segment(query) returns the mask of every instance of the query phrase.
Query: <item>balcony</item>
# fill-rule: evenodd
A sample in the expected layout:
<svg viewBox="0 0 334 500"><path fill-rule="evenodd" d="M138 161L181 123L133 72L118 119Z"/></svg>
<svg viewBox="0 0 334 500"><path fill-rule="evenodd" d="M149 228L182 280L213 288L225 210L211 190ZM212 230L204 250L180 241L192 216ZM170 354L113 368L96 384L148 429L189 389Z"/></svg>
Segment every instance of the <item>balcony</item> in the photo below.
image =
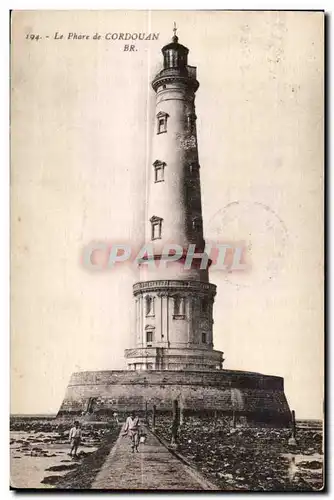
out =
<svg viewBox="0 0 334 500"><path fill-rule="evenodd" d="M180 68L174 67L176 68L170 68L162 69L155 77L152 82L152 88L156 91L159 85L163 83L168 83L168 80L172 80L175 78L186 83L196 91L199 86L199 84L196 78L196 67L187 65L187 66Z"/></svg>

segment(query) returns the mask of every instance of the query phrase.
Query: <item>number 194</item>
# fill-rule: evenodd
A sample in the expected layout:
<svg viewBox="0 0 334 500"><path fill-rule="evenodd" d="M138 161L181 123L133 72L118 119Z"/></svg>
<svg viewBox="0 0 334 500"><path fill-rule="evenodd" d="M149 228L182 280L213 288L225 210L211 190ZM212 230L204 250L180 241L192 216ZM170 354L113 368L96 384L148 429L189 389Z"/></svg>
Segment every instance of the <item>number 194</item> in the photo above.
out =
<svg viewBox="0 0 334 500"><path fill-rule="evenodd" d="M32 40L36 40L37 41L41 38L40 35L32 34L28 33L26 36L26 39Z"/></svg>

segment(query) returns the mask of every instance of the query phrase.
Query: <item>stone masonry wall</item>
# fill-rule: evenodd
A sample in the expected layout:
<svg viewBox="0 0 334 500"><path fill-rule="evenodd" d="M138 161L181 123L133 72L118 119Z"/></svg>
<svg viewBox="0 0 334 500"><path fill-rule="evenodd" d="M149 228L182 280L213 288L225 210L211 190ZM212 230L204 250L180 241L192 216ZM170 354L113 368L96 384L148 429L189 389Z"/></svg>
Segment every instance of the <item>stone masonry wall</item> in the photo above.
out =
<svg viewBox="0 0 334 500"><path fill-rule="evenodd" d="M182 372L154 371L145 373L126 371L90 372L76 373L72 375L64 400L58 415L81 415L86 412L89 407L96 415L111 414L115 411L123 413L135 410L144 413L146 404L151 409L154 403L159 411L171 411L173 399L177 399L181 408L191 412L210 412L217 411L227 413L235 411L240 415L251 416L260 419L267 420L269 416L273 421L282 420L288 421L290 417L289 408L284 394L282 378L252 373L222 370L215 372Z"/></svg>

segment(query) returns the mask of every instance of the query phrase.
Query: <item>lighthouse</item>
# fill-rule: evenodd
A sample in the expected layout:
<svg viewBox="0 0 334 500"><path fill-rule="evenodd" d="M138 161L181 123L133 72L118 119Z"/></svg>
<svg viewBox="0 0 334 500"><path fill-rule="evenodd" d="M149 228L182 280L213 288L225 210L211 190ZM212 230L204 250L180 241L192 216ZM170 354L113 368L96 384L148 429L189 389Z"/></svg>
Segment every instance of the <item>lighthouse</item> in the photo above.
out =
<svg viewBox="0 0 334 500"><path fill-rule="evenodd" d="M140 281L134 285L135 317L132 334L132 347L124 352L129 370L211 370L222 369L223 353L213 349L213 306L217 287L209 282L208 270L209 260L205 254L201 199L200 174L196 127L195 94L199 86L196 75L196 68L188 64L188 48L179 43L174 24L174 35L171 42L162 48L163 68L153 79L152 84L156 97L152 143L152 157L149 165L147 211L145 226L145 241L151 250L153 257L141 263L139 271ZM172 250L175 245L183 249L183 258L170 262L166 254L166 248ZM190 265L185 266L187 251L192 256Z"/></svg>
<svg viewBox="0 0 334 500"><path fill-rule="evenodd" d="M188 65L188 48L180 44L174 27L174 35L171 42L162 48L163 68L152 80L152 87L156 97L152 141L152 155L149 166L145 224L145 246L149 250L139 265L139 280L133 286L133 300L134 320L130 332L130 346L125 351L126 370L81 371L72 374L58 416L81 416L85 418L108 418L116 409L125 415L132 410L144 415L147 408L155 406L157 411L170 412L176 399L185 413L240 415L247 420L285 425L290 421L290 411L284 392L284 381L281 377L253 372L223 369L223 353L214 349L213 338L213 311L216 288L209 280L210 261L207 254L203 232L200 174L196 127L195 94L199 87L195 67ZM165 248L181 248L180 258L173 260Z"/></svg>

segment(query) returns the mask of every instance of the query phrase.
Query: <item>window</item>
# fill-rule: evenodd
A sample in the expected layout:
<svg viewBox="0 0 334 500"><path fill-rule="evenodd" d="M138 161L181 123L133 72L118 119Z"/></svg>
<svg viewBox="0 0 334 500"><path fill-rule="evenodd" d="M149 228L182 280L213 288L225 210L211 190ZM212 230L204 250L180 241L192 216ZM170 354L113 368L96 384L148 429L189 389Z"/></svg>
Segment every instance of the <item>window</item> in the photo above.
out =
<svg viewBox="0 0 334 500"><path fill-rule="evenodd" d="M193 114L188 114L187 117L187 127L188 133L193 134L195 131L195 124L196 116L193 112Z"/></svg>
<svg viewBox="0 0 334 500"><path fill-rule="evenodd" d="M199 232L202 231L202 221L201 217L197 217L193 219L192 223L192 227L195 232Z"/></svg>
<svg viewBox="0 0 334 500"><path fill-rule="evenodd" d="M199 170L199 164L195 162L189 164L189 172L191 175L196 174L198 174Z"/></svg>
<svg viewBox="0 0 334 500"><path fill-rule="evenodd" d="M153 340L153 330L147 330L146 333L146 341L147 345L152 344Z"/></svg>
<svg viewBox="0 0 334 500"><path fill-rule="evenodd" d="M206 343L206 341L207 337L206 332L202 332L202 343Z"/></svg>
<svg viewBox="0 0 334 500"><path fill-rule="evenodd" d="M153 224L152 227L152 240L159 239L161 238L161 233L160 226L157 224Z"/></svg>
<svg viewBox="0 0 334 500"><path fill-rule="evenodd" d="M174 300L174 315L179 315L180 313L180 299L179 297L175 297Z"/></svg>
<svg viewBox="0 0 334 500"><path fill-rule="evenodd" d="M159 118L158 121L158 134L162 133L166 131L166 122L164 118Z"/></svg>
<svg viewBox="0 0 334 500"><path fill-rule="evenodd" d="M164 181L164 169L166 164L165 163L158 160L157 160L153 163L154 169L154 181L155 183Z"/></svg>
<svg viewBox="0 0 334 500"><path fill-rule="evenodd" d="M168 68L177 67L177 53L174 49L170 49L165 52L165 57L166 67Z"/></svg>
<svg viewBox="0 0 334 500"><path fill-rule="evenodd" d="M154 316L154 299L155 298L148 295L145 297L146 307L146 316Z"/></svg>
<svg viewBox="0 0 334 500"><path fill-rule="evenodd" d="M209 304L207 299L203 299L201 303L201 309L203 313L207 313L209 308Z"/></svg>
<svg viewBox="0 0 334 500"><path fill-rule="evenodd" d="M184 319L185 317L185 301L184 297L176 296L174 298L174 305L173 318L176 319Z"/></svg>
<svg viewBox="0 0 334 500"><path fill-rule="evenodd" d="M163 219L156 216L154 216L150 219L151 225L151 238L152 240L161 239L162 227L162 223Z"/></svg>
<svg viewBox="0 0 334 500"><path fill-rule="evenodd" d="M162 133L167 132L167 119L169 116L167 113L163 112L159 112L157 115L157 134L161 134Z"/></svg>
<svg viewBox="0 0 334 500"><path fill-rule="evenodd" d="M153 325L147 325L145 328L145 335L146 345L147 347L151 347L154 340L154 333L155 329Z"/></svg>
<svg viewBox="0 0 334 500"><path fill-rule="evenodd" d="M151 363L147 363L146 368L148 370L153 370L153 364Z"/></svg>

